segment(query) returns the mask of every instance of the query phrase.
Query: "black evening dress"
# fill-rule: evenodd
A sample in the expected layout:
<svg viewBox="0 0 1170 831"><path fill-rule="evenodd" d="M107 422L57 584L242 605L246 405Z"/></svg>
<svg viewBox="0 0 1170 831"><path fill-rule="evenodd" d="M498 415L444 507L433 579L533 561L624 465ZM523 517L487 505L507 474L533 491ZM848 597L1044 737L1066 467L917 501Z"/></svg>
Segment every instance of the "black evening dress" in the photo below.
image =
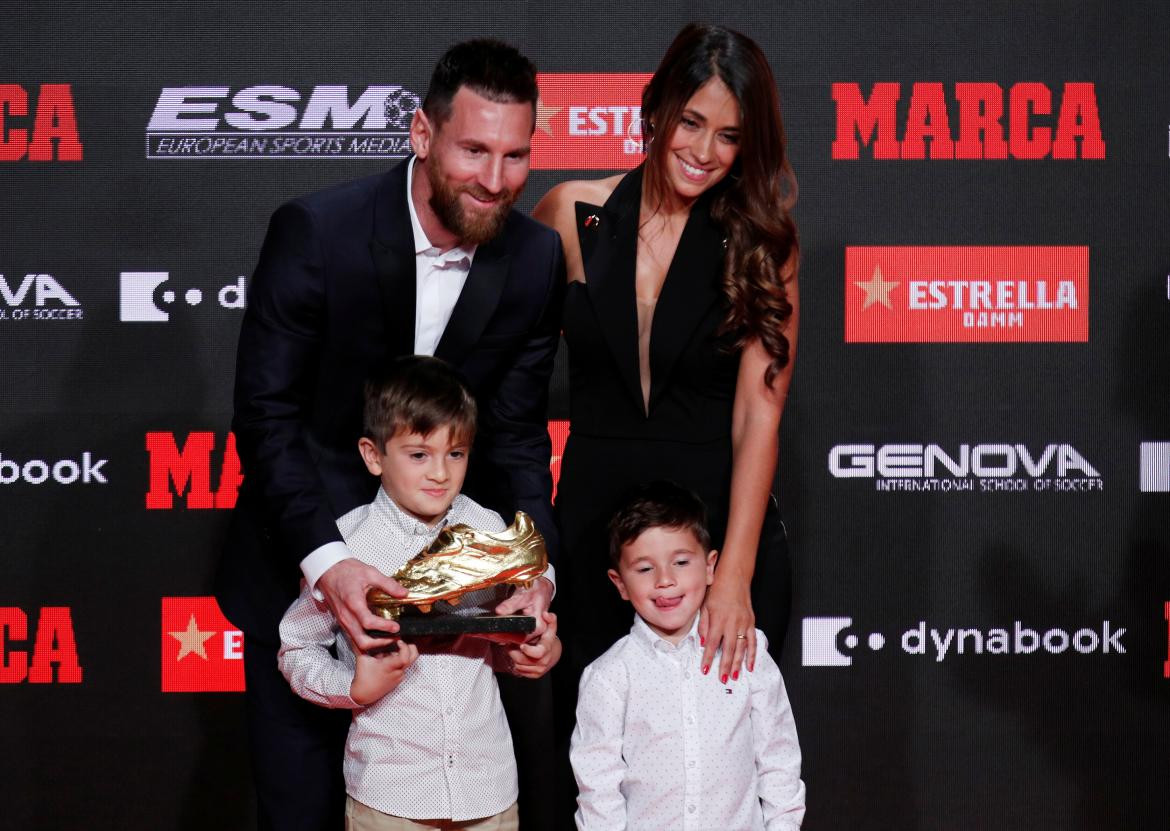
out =
<svg viewBox="0 0 1170 831"><path fill-rule="evenodd" d="M642 168L625 176L602 207L577 202L576 219L586 278L568 285L563 322L570 372L571 433L564 453L556 503L561 530L557 606L560 611L565 681L557 686L573 700L580 671L630 629L634 613L606 577L608 558L606 523L627 490L640 483L665 478L694 490L706 503L714 547L721 548L727 522L732 466L731 425L739 355L717 331L728 309L720 285L725 249L724 234L708 213L714 190L706 192L692 208L655 306L649 343L650 385L648 409L644 403L639 372L635 275ZM752 600L758 626L769 638L769 650L778 658L789 612L790 571L784 533L774 496L766 510L752 587Z"/></svg>

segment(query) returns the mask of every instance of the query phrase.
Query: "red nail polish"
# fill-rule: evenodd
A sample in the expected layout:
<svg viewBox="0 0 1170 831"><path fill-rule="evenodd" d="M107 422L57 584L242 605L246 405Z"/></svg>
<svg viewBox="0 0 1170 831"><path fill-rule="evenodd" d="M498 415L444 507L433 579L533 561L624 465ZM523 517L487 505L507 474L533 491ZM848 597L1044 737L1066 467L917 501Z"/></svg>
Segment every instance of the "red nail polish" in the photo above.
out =
<svg viewBox="0 0 1170 831"><path fill-rule="evenodd" d="M749 672L754 672L754 662L753 664L749 664L748 668Z"/></svg>
<svg viewBox="0 0 1170 831"><path fill-rule="evenodd" d="M732 679L734 680L738 680L739 675L739 671L737 669L732 675Z"/></svg>
<svg viewBox="0 0 1170 831"><path fill-rule="evenodd" d="M705 646L705 637L701 636L700 639L700 644L701 646Z"/></svg>
<svg viewBox="0 0 1170 831"><path fill-rule="evenodd" d="M726 684L729 677L725 674L721 676L721 683Z"/></svg>
<svg viewBox="0 0 1170 831"><path fill-rule="evenodd" d="M709 669L709 665L704 665L701 670L704 675L708 674Z"/></svg>

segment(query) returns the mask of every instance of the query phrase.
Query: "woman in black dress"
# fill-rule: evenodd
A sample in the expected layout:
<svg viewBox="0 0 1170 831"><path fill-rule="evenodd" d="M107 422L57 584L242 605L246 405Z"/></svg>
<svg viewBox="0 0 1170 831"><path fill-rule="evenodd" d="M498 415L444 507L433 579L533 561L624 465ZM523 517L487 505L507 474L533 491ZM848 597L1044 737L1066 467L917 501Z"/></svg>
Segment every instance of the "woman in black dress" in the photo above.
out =
<svg viewBox="0 0 1170 831"><path fill-rule="evenodd" d="M606 522L625 491L636 483L666 478L691 488L703 498L720 558L698 625L705 647L702 667L734 679L754 666L756 624L779 652L789 609L789 564L772 488L778 456L778 427L791 375L797 328L797 238L789 211L795 195L773 76L760 48L744 35L716 26L690 24L679 33L643 94L642 116L647 159L629 175L560 184L546 195L533 214L561 232L569 278L563 324L570 360L571 434L562 463L557 502L563 553L557 569L566 669L573 677L630 628L632 616L607 579Z"/></svg>

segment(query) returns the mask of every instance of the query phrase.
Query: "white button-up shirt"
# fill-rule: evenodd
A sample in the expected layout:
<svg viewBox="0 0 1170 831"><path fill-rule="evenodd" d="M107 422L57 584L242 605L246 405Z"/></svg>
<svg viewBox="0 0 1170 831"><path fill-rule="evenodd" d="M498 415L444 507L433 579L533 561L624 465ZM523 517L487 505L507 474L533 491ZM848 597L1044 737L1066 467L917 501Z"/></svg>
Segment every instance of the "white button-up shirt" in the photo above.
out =
<svg viewBox="0 0 1170 831"><path fill-rule="evenodd" d="M456 247L443 252L431 243L420 224L412 195L412 186L416 158L410 158L407 173L407 203L412 226L416 258L416 291L414 353L433 356L469 274L476 246Z"/></svg>
<svg viewBox="0 0 1170 831"><path fill-rule="evenodd" d="M580 793L575 823L583 831L661 831L773 831L799 829L805 812L805 787L800 778L800 752L793 717L779 668L766 651L766 638L757 630L758 651L754 672L741 671L739 680L722 685L715 673L703 676L696 624L677 646L659 637L638 616L631 631L584 671L580 684L576 724L571 743L571 760Z"/></svg>
<svg viewBox="0 0 1170 831"><path fill-rule="evenodd" d="M517 774L511 736L494 675L490 642L464 636L440 651L427 652L421 641L419 658L406 671L400 686L364 709L350 699L355 660L350 646L328 608L305 587L280 622L279 668L300 697L328 707L353 709L343 768L348 793L359 802L390 815L409 818L475 819L499 814L517 800ZM405 513L380 488L374 501L342 516L337 523L353 555L389 574L431 543L444 524L463 522L490 533L505 529L500 516L462 495L456 497L444 522L430 527ZM457 607L437 604L445 613L474 614L493 608L506 595L506 588L498 587L466 595ZM329 647L336 646L337 658L330 656Z"/></svg>

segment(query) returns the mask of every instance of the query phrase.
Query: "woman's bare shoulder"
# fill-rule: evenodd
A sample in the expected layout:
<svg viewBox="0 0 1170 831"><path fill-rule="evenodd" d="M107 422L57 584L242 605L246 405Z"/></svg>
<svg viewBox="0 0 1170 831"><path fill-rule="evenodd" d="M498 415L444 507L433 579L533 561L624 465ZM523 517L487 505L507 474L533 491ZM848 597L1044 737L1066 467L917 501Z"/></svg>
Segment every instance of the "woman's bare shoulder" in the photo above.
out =
<svg viewBox="0 0 1170 831"><path fill-rule="evenodd" d="M548 191L535 208L533 215L538 219L556 227L567 221L571 225L573 221L576 201L600 205L606 201L623 176L616 175L605 179L589 180L571 180L558 184Z"/></svg>
<svg viewBox="0 0 1170 831"><path fill-rule="evenodd" d="M576 214L575 203L582 202L599 205L604 204L622 177L619 175L597 180L570 180L553 187L537 204L532 214L535 219L555 229L561 235L566 261L567 275L570 282L584 282L584 273L576 225Z"/></svg>

